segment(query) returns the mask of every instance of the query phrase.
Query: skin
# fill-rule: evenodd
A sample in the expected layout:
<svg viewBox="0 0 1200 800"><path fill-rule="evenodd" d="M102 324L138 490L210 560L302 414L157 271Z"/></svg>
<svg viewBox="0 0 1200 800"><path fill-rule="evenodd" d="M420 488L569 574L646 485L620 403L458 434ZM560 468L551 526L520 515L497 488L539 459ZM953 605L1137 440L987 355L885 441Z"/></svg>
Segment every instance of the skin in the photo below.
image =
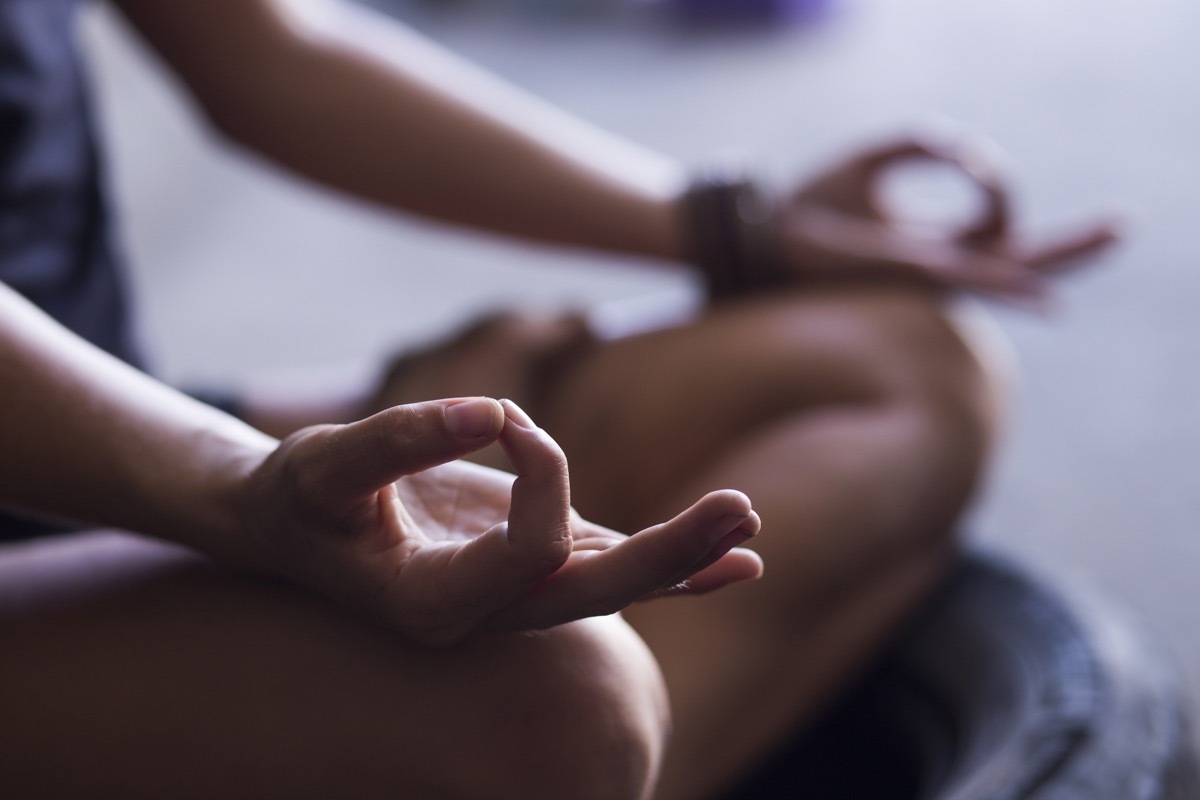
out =
<svg viewBox="0 0 1200 800"><path fill-rule="evenodd" d="M478 637L456 646L430 649L306 591L218 567L190 551L123 533L92 533L8 549L0 559L0 704L5 712L0 729L5 790L11 797L180 798L477 797L601 798L645 796L658 770L667 715L661 677L646 647L617 616L582 620L539 634ZM519 724L520 736L501 735Z"/></svg>
<svg viewBox="0 0 1200 800"><path fill-rule="evenodd" d="M728 300L689 325L577 352L553 379L520 377L551 336L537 332L508 343L489 379L460 392L454 358L394 377L368 407L250 408L256 427L287 437L280 443L82 352L12 300L8 373L22 376L4 396L0 438L22 455L0 467L5 502L155 535L215 559L115 534L0 553L0 686L28 686L24 701L8 694L2 745L23 768L7 784L117 796L232 796L205 780L225 774L248 795L489 796L509 785L522 797L697 797L733 779L790 727L805 722L936 580L953 547L953 522L979 477L995 427L995 387L986 363L943 312L945 294L962 289L1021 303L1041 298L1050 277L1103 251L1116 237L1110 222L1092 223L1034 246L1014 232L1001 181L963 143L904 137L850 154L788 193L775 223L796 291ZM408 214L536 242L679 260L689 247L680 201L687 173L679 163L608 136L495 81L394 25L344 7L315 27L267 0L119 0L118 7L179 76L211 123L232 142L322 184ZM917 235L894 224L875 202L880 176L894 164L917 157L963 169L985 189L989 213L966 230ZM753 591L730 587L703 599L662 599L664 595L703 592L759 575L759 557L732 547L757 531L761 519L775 534L760 541L773 566ZM517 479L450 462L490 445ZM481 409L485 434L455 434L451 409ZM653 597L629 614L641 638L617 619L577 620ZM497 736L517 708L531 721L520 738ZM95 663L93 691L79 691L73 665ZM537 407L537 425L489 394ZM229 727L218 711L247 708L249 722ZM67 766L42 754L65 751L83 754ZM586 523L570 511L570 499L603 524ZM220 609L237 624L205 624ZM68 724L46 726L48 706ZM570 496L562 450L574 465Z"/></svg>
<svg viewBox="0 0 1200 800"><path fill-rule="evenodd" d="M84 535L0 550L0 742L9 754L0 770L5 786L27 794L114 796L211 796L210 784L185 779L204 762L212 764L246 796L328 796L336 785L370 796L401 791L481 797L489 780L503 780L522 796L555 797L582 791L639 796L651 786L666 730L660 678L643 645L619 621L573 626L576 620L612 614L635 600L705 592L760 574L759 557L736 547L758 532L759 520L744 494L711 492L675 518L628 537L581 519L569 506L569 481L561 449L514 404L482 398L428 402L389 409L352 425L305 428L281 442L175 392L77 339L5 287L0 287L0 438L6 456L0 468L0 505L147 533L188 551L118 535ZM450 740L464 727L483 735L519 711L534 729L513 742L521 757L497 747L491 769L465 776L454 769ZM502 445L516 476L454 460L494 441ZM285 729L264 746L260 735L277 724ZM623 769L612 773L605 761L619 752ZM382 749L398 749L405 757L378 760ZM564 738L589 744L562 752ZM228 710L246 708L228 730ZM236 620L212 628L213 615ZM62 761L62 751L86 754Z"/></svg>
<svg viewBox="0 0 1200 800"><path fill-rule="evenodd" d="M473 67L386 18L345 3L322 4L318 23L292 14L273 0L118 0L117 7L180 78L210 122L233 143L327 187L400 211L452 225L540 243L675 260L686 259L689 238L679 200L689 181L685 165L594 128ZM1020 300L1045 289L1046 274L1099 252L1116 239L1112 220L1090 222L1036 244L1009 237L1011 220L999 178L978 145L966 139L907 135L848 154L789 191L778 222L784 250L798 281L820 275L922 282ZM883 219L877 201L880 174L900 160L936 160L964 170L983 185L990 201L990 214L968 231L916 236ZM1004 234L1006 247L994 247L997 234Z"/></svg>
<svg viewBox="0 0 1200 800"><path fill-rule="evenodd" d="M763 578L747 591L731 588L705 599L632 606L624 614L655 654L669 688L674 731L657 797L700 798L733 781L790 731L803 724L845 683L940 577L956 548L956 520L982 475L1001 416L1002 379L978 336L947 318L941 297L911 288L841 286L740 301L709 310L693 323L608 343L596 343L548 385L528 380L522 400L545 409L543 419L572 460L575 503L618 529L637 527L643 518L676 510L692 492L733 485L753 496L767 535L750 543L768 565ZM524 331L460 340L394 382L392 399L435 391L447 381L484 390L492 373L472 367L499 362L518 365L533 330L550 339L560 327L513 317L496 325Z"/></svg>
<svg viewBox="0 0 1200 800"><path fill-rule="evenodd" d="M694 327L666 331L597 358L566 379L548 424L579 463L576 498L587 509L607 508L610 523L631 526L643 515L678 505L689 490L712 485L734 486L753 494L767 534L756 547L769 567L756 590L689 604L631 608L627 618L655 653L669 687L675 730L657 797L694 799L734 780L787 733L802 725L844 684L939 578L955 545L955 522L981 474L994 428L994 388L983 364L930 298L886 290L842 290L755 302L715 311ZM654 387L635 401L587 405L588 388L607 382ZM641 452L637 489L613 482L617 463ZM681 435L682 430L698 418L723 420L703 437ZM593 434L597 418L621 420L605 429L617 439L599 446ZM721 379L714 381L713 361L702 365L683 356L687 352L715 353ZM665 381L654 366L673 353L678 366ZM607 499L630 490L634 500L617 511Z"/></svg>

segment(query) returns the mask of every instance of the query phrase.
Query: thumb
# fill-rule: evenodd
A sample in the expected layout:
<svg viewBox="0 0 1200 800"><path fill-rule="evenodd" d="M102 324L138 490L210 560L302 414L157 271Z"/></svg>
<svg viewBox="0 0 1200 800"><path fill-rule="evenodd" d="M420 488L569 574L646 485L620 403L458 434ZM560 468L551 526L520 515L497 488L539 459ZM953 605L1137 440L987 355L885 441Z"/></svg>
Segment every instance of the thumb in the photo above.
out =
<svg viewBox="0 0 1200 800"><path fill-rule="evenodd" d="M329 429L318 449L317 481L326 497L354 500L370 494L402 477L466 456L494 442L503 428L504 413L499 401L489 398L478 397L431 401L392 407L357 422Z"/></svg>

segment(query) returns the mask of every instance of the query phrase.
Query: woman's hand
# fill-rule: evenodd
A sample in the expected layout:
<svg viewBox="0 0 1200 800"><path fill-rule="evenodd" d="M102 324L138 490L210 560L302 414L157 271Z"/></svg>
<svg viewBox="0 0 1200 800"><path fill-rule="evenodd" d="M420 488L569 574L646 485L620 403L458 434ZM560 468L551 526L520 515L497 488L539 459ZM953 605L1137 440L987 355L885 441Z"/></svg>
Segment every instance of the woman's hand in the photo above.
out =
<svg viewBox="0 0 1200 800"><path fill-rule="evenodd" d="M933 287L969 291L1018 302L1038 301L1045 295L1047 279L1102 253L1118 239L1114 222L1095 222L1035 245L1013 234L1009 196L998 174L980 149L916 137L896 139L861 151L836 164L802 186L783 202L778 219L784 265L796 280L899 279ZM900 225L881 201L881 182L890 168L911 161L941 162L962 171L983 192L985 204L981 218L962 230L922 234Z"/></svg>
<svg viewBox="0 0 1200 800"><path fill-rule="evenodd" d="M674 519L628 537L583 520L570 507L567 465L560 447L515 405L477 397L398 406L351 425L307 428L286 439L248 480L243 523L270 569L365 611L412 638L430 644L450 644L482 631L544 628L584 617L611 614L638 600L676 594L704 592L761 574L761 562L751 551L736 548L758 532L760 522L744 495L731 491L710 493ZM455 460L498 439L514 467L517 477Z"/></svg>

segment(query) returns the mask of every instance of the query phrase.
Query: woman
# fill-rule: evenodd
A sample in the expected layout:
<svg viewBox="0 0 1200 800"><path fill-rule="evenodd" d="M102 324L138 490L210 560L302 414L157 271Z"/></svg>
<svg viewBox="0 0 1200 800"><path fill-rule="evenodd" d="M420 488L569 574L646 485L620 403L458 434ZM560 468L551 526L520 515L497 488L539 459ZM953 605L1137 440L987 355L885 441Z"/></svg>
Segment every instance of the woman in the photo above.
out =
<svg viewBox="0 0 1200 800"><path fill-rule="evenodd" d="M620 142L500 85L403 30L344 8L315 28L268 0L119 0L117 7L178 74L212 123L233 141L323 184L399 210L507 236L696 263L710 284L714 304L690 324L615 342L598 342L574 319L499 318L439 350L400 362L367 406L322 410L243 407L245 416L282 443L188 402L70 342L17 300L6 297L8 374L6 504L149 533L203 551L207 557L115 533L52 540L0 553L5 783L42 794L332 796L704 797L731 782L835 690L936 580L954 546L954 521L975 486L996 427L996 385L990 366L943 308L947 288L1027 300L1041 295L1048 274L1105 248L1114 232L1101 224L1035 249L1014 241L999 184L959 147L906 139L850 158L782 200L738 175L689 176L678 163ZM5 203L23 219L5 238L4 279L77 332L136 362L124 328L119 276L104 235L103 206L69 38L72 4L59 0L8 0L6 15L6 112L22 120L6 142ZM989 215L964 233L919 239L893 227L874 205L874 182L892 163L930 157L969 171L990 193ZM755 545L771 564L764 580L684 601L661 596L705 591L759 575L758 557L734 547L758 531L760 517L773 533ZM498 438L518 482L453 461ZM564 465L554 439L572 460L571 501L598 522L639 535L626 539L569 516ZM474 396L510 396L533 410L547 437L518 408ZM610 613L641 597L661 598L628 611L634 633ZM285 578L286 586L232 571L222 564Z"/></svg>

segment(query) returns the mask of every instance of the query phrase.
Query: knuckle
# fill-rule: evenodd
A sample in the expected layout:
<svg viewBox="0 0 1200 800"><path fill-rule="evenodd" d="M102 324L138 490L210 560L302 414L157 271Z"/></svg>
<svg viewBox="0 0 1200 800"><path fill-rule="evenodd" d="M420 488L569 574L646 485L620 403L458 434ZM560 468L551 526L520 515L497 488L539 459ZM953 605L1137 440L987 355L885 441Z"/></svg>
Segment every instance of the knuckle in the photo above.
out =
<svg viewBox="0 0 1200 800"><path fill-rule="evenodd" d="M565 454L555 444L555 449L547 455L546 459L539 468L544 480L569 486L569 468Z"/></svg>
<svg viewBox="0 0 1200 800"><path fill-rule="evenodd" d="M536 580L549 576L560 569L570 557L573 547L573 542L569 530L564 533L543 535L535 537L529 537L527 545L519 553L518 557L525 566L519 570L529 579Z"/></svg>
<svg viewBox="0 0 1200 800"><path fill-rule="evenodd" d="M572 542L570 533L566 532L556 537L548 537L535 555L534 561L539 572L543 574L553 573L563 566L572 552Z"/></svg>
<svg viewBox="0 0 1200 800"><path fill-rule="evenodd" d="M566 473L568 466L566 454L560 444L547 432L540 428L534 432L541 452L541 462L546 470L554 469Z"/></svg>

